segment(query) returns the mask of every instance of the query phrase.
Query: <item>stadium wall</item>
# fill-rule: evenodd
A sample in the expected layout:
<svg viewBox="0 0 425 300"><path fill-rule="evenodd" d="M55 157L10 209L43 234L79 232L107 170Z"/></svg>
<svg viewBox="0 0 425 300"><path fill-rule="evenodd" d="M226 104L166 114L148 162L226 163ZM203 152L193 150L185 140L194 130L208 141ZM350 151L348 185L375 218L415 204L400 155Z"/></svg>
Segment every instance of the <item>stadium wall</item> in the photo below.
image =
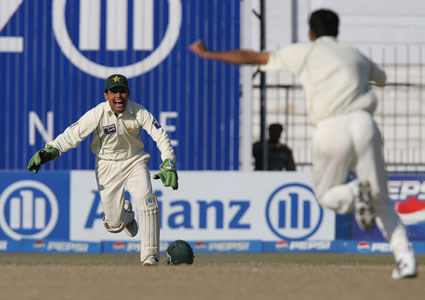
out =
<svg viewBox="0 0 425 300"><path fill-rule="evenodd" d="M153 188L158 197L161 210L161 247L166 249L169 242L178 239L189 240L199 253L316 251L320 252L377 253L386 253L391 250L376 228L367 235L358 229L351 215L339 216L317 204L312 188L312 178L310 173L292 172L281 173L271 172L202 172L183 171L179 173L181 188L176 191L164 188L160 182L154 181ZM140 233L133 240L123 233L113 235L104 230L101 214L102 209L93 171L72 171L42 172L35 174L28 172L0 172L0 251L22 252L26 251L128 253L137 252L140 246ZM409 236L418 251L423 251L425 240L425 174L406 174L392 173L389 182L390 196L408 231ZM128 193L125 198L132 199Z"/></svg>

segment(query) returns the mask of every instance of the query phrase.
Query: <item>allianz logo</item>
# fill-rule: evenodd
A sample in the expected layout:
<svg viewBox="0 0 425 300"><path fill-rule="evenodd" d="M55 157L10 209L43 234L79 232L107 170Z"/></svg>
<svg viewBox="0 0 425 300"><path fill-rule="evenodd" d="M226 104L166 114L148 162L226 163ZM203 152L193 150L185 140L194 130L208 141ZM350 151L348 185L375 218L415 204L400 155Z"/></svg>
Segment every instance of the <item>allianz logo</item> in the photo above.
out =
<svg viewBox="0 0 425 300"><path fill-rule="evenodd" d="M106 17L101 15L102 10L101 1L91 0L80 0L79 11L79 36L78 44L80 50L93 51L98 51L101 47L101 39L102 35L101 24L102 18L105 18L106 44L106 50L113 51L127 50L130 44L129 39L129 31L132 31L131 42L133 50L151 51L154 46L154 0L134 0L131 12L128 0L106 1ZM130 19L134 20L131 25L121 21Z"/></svg>
<svg viewBox="0 0 425 300"><path fill-rule="evenodd" d="M53 26L55 37L62 52L73 64L81 70L95 77L104 78L112 73L123 73L129 78L138 76L149 71L162 62L169 54L175 45L180 33L182 14L181 0L168 0L168 16L163 17L161 13L163 9L155 9L155 5L159 5L158 1L150 0L116 0L103 2L99 0L80 0L77 6L76 1L54 0L52 8ZM104 51L132 51L129 53L125 52L122 59L127 64L119 66L110 66L93 60L81 52L101 51L102 55ZM67 8L72 5L74 9L79 6L78 21L78 41L72 39L67 23ZM132 61L133 51L148 51L143 57L136 61ZM102 2L106 5L106 15L102 14ZM127 24L121 20L130 20L133 24ZM105 36L105 46L102 45L102 36ZM154 43L159 38L158 46ZM158 17L158 21L153 20Z"/></svg>
<svg viewBox="0 0 425 300"><path fill-rule="evenodd" d="M160 8L154 9L160 1L150 0L116 0L112 1L90 0L69 1L65 0L52 0L52 23L54 35L63 54L80 70L96 77L105 78L112 73L123 73L129 78L138 76L149 71L161 63L169 54L175 45L180 33L182 17L182 7L181 0L175 0L161 1L168 4L168 15L164 13L165 3ZM82 53L93 52L102 53L106 51L132 51L124 56L125 65L112 67L91 59ZM22 53L25 49L24 45L28 36L0 36L0 52ZM7 0L7 5L2 7L0 14L0 31L10 22L14 22L14 16L23 4L24 0ZM136 61L129 61L133 56L133 51L148 51L142 58ZM77 21L78 30L69 30L68 25L74 26ZM74 40L70 35L70 31L76 32ZM105 46L101 45L103 35L105 40ZM132 24L127 24L127 20L132 20ZM105 11L101 8L105 4ZM157 16L159 21L154 21Z"/></svg>
<svg viewBox="0 0 425 300"><path fill-rule="evenodd" d="M54 229L57 223L59 213L58 202L54 193L47 186L40 182L31 180L21 180L10 185L0 194L0 226L2 230L6 235L15 240L19 240L24 238L31 239L43 239Z"/></svg>
<svg viewBox="0 0 425 300"><path fill-rule="evenodd" d="M299 183L289 183L278 188L272 193L268 200L266 207L266 216L268 225L274 234L283 240L290 241L297 241L306 239L312 236L319 228L323 218L323 210L319 205L316 199L312 188L306 185Z"/></svg>

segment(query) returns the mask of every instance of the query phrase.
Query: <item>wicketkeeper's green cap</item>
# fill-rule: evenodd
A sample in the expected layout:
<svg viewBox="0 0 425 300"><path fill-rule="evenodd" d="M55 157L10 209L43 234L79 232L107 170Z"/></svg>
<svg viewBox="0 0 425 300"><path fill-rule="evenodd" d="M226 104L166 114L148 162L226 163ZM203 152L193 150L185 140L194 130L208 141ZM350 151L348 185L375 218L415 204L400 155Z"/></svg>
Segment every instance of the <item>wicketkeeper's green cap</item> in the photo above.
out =
<svg viewBox="0 0 425 300"><path fill-rule="evenodd" d="M105 90L109 90L115 87L124 87L128 88L128 82L127 78L123 75L119 74L112 74L114 75L110 75L106 80L105 85Z"/></svg>

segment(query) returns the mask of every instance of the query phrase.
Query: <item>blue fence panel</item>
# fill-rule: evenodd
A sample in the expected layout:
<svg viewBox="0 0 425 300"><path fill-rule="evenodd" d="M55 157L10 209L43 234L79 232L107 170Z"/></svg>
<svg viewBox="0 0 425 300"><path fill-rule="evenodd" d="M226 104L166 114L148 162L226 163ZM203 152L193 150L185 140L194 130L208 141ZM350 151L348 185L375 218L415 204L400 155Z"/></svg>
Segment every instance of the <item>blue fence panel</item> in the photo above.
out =
<svg viewBox="0 0 425 300"><path fill-rule="evenodd" d="M239 161L239 68L232 65L200 59L188 50L188 45L197 39L204 39L213 49L224 50L240 47L240 2L215 0L118 0L114 1L98 0L10 0L3 4L0 22L0 80L3 84L4 116L0 121L4 147L0 147L0 169L25 169L30 156L48 141L60 134L86 111L103 101L104 78L113 73L123 73L128 77L131 92L130 99L142 104L149 109L168 132L175 148L179 170L237 170ZM94 169L94 157L90 149L90 137L79 146L43 168L51 170ZM157 168L160 163L160 156L155 144L146 134L141 133L147 150L151 155L150 168Z"/></svg>

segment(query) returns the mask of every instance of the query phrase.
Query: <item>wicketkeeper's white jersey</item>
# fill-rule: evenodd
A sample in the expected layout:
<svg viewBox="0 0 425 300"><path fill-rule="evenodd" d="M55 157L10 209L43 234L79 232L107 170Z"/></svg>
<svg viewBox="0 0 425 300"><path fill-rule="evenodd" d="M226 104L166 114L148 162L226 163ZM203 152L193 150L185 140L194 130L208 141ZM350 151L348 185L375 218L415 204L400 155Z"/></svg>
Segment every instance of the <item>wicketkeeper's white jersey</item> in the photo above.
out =
<svg viewBox="0 0 425 300"><path fill-rule="evenodd" d="M345 44L339 42L334 38L327 35L309 43L297 43L276 52L271 53L267 64L259 66L262 71L289 71L297 75L304 87L308 117L311 124L315 125L321 120L359 110L365 110L373 114L376 107L376 97L368 82L372 81L379 85L384 85L386 80L385 72L355 49Z"/></svg>
<svg viewBox="0 0 425 300"><path fill-rule="evenodd" d="M174 152L167 133L156 120L152 114L141 105L132 101L128 101L125 111L117 116L112 111L108 102L106 100L84 114L78 121L71 125L53 141L48 144L59 150L61 154L71 149L76 147L89 135L93 132L93 138L91 146L93 153L102 159L111 160L124 160L130 158L140 151L143 151L144 145L140 138L139 128L143 128L152 137L161 153L162 160L169 159L174 159ZM146 152L147 160L149 157Z"/></svg>

